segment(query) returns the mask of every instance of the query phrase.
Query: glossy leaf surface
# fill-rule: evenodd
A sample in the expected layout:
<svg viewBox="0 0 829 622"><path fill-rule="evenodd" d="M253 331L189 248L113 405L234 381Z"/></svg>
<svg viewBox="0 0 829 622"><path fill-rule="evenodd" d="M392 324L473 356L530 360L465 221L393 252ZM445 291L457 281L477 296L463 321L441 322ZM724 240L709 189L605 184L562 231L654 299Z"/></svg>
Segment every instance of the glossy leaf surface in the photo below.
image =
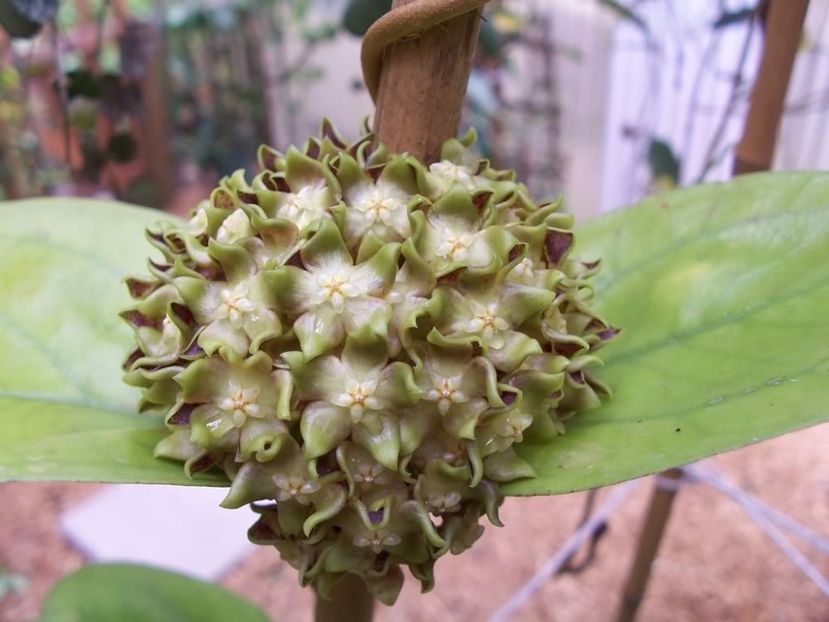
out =
<svg viewBox="0 0 829 622"><path fill-rule="evenodd" d="M582 414L568 423L566 434L544 444L522 444L520 453L532 463L540 477L511 483L504 492L523 495L561 493L608 484L659 471L829 419L829 326L824 317L829 304L829 174L781 173L746 176L728 184L704 186L658 195L634 207L589 223L578 232L575 255L585 259L602 257L603 267L596 280L597 307L610 322L624 330L614 343L601 352L606 364L598 375L614 389L614 397L598 410Z"/></svg>
<svg viewBox="0 0 829 622"><path fill-rule="evenodd" d="M170 483L189 483L179 465L155 459L151 452L161 433L162 423L158 416L135 414L137 391L122 383L121 363L132 341L131 331L116 314L130 302L123 279L129 273L144 273L149 248L142 231L161 217L157 211L98 201L71 199L41 199L1 204L4 226L0 234L0 441L0 480L65 480Z"/></svg>

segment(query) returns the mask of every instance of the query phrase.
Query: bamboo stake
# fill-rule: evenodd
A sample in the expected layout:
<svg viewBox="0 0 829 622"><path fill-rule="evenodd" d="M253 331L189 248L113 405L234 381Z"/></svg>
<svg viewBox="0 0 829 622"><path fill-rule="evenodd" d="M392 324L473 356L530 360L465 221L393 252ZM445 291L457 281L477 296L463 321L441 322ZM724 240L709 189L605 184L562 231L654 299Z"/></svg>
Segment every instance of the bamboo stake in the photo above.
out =
<svg viewBox="0 0 829 622"><path fill-rule="evenodd" d="M659 475L660 478L665 478L662 484L659 479L649 502L646 518L639 539L635 556L630 568L624 589L622 602L617 615L617 622L633 622L639 606L644 596L653 562L656 557L671 511L677 490L675 486L669 485L678 481L682 476L682 469L671 469Z"/></svg>
<svg viewBox="0 0 829 622"><path fill-rule="evenodd" d="M366 34L363 52L363 64L369 89L376 98L375 129L378 141L394 152L407 152L426 162L438 160L441 143L456 134L458 127L480 23L479 9L486 0L395 0L391 12L376 22ZM374 83L379 68L379 82ZM378 68L378 52L382 54Z"/></svg>
<svg viewBox="0 0 829 622"><path fill-rule="evenodd" d="M766 18L766 38L759 72L752 92L749 109L742 138L736 149L733 171L734 175L771 169L780 122L792 69L797 52L808 6L808 0L769 0Z"/></svg>

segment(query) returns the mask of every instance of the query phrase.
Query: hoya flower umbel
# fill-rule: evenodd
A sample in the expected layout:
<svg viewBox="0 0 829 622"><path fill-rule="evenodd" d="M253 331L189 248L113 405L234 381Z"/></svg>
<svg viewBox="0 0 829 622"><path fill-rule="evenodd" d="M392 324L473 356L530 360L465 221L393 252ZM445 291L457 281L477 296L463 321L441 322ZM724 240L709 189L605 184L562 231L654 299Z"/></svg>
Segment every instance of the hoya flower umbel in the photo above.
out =
<svg viewBox="0 0 829 622"><path fill-rule="evenodd" d="M367 171L352 157L344 153L340 158L337 173L342 189L345 207L342 213L344 220L344 237L350 245L375 237L385 241L403 241L411 235L411 227L409 219L410 203L419 201L417 187L409 172L410 166L405 156L395 156L381 166Z"/></svg>
<svg viewBox="0 0 829 622"><path fill-rule="evenodd" d="M127 382L141 389L141 410L163 412L169 433L155 448L158 457L182 462L189 477L209 468L221 470L231 483L224 507L252 504L259 518L248 534L254 542L274 546L298 571L301 584L313 584L324 596L345 573L358 574L381 602L393 603L402 585L404 565L428 589L434 584L433 565L442 554L467 550L482 533L481 516L498 526L499 483L535 474L519 452L524 439L554 443L570 418L595 405L609 391L590 371L599 361L595 352L618 332L592 311L589 280L599 263L572 259L572 218L559 211L560 203L536 204L510 171L496 170L473 153L474 134L446 142L438 162L426 165L409 156L373 147L370 133L349 144L326 123L321 134L284 153L263 146L259 152L260 170L251 178L240 170L225 178L186 222L164 222L147 234L158 253L149 263L150 276L127 280L135 304L121 315L135 329L136 345L124 364Z"/></svg>

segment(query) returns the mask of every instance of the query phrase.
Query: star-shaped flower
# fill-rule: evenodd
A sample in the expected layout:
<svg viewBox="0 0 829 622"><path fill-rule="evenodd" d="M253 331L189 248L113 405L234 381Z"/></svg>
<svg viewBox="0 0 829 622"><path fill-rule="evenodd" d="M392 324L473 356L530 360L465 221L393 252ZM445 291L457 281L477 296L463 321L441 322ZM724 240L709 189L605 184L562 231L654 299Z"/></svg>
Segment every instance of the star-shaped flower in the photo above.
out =
<svg viewBox="0 0 829 622"><path fill-rule="evenodd" d="M345 204L344 216L346 241L350 247L355 245L357 241L370 234L384 241L403 241L412 233L408 215L412 199L417 190L414 172L406 156L396 156L383 164L379 174L374 178L368 175L352 156L344 154L339 157L337 168L337 177L341 185Z"/></svg>
<svg viewBox="0 0 829 622"><path fill-rule="evenodd" d="M310 458L324 455L350 436L355 443L365 448L376 462L396 471L400 440L395 413L397 409L413 405L419 400L422 392L415 383L411 367L399 362L387 364L387 344L383 338L365 328L348 336L341 356L326 355L308 362L299 352L283 354L296 380L296 388L299 399L310 402L303 411L300 423L300 430L303 436L305 453Z"/></svg>
<svg viewBox="0 0 829 622"><path fill-rule="evenodd" d="M368 260L355 264L335 224L331 221L325 221L301 252L304 269L286 265L267 274L268 282L280 309L289 316L295 317L294 328L304 355L310 359L340 344L345 335L366 326L383 333L387 332L391 313L390 305L384 298L391 287L396 269L399 245L394 243L385 244Z"/></svg>
<svg viewBox="0 0 829 622"><path fill-rule="evenodd" d="M276 420L278 392L270 358L261 351L243 361L232 356L230 362L219 356L200 359L194 362L176 377L175 381L182 387L182 403L196 405L188 417L194 439L204 446L216 445L231 430L244 428L251 420Z"/></svg>
<svg viewBox="0 0 829 622"><path fill-rule="evenodd" d="M433 265L434 272L439 276L464 267L480 270L500 268L511 249L518 242L502 227L484 227L484 219L468 190L456 184L430 206L422 211L413 211L411 217L414 225L413 240L420 255Z"/></svg>
<svg viewBox="0 0 829 622"><path fill-rule="evenodd" d="M437 328L443 336L463 341L473 336L484 350L484 354L500 371L512 371L530 354L541 351L541 344L521 329L525 322L533 320L540 322L544 311L549 308L555 297L555 291L504 281L504 271L511 270L508 265L498 274L486 278L472 279L460 283L455 287L446 286L438 288L433 296L434 303L431 307Z"/></svg>

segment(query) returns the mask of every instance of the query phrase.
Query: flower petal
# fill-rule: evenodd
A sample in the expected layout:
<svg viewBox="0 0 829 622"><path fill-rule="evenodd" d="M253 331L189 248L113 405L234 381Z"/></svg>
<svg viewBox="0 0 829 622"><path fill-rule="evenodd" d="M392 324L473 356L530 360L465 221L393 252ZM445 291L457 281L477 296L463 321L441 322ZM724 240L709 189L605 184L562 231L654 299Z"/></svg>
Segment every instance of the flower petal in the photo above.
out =
<svg viewBox="0 0 829 622"><path fill-rule="evenodd" d="M453 438L475 440L475 429L481 414L488 406L487 401L480 399L476 399L468 402L452 405L448 413L442 417L443 427Z"/></svg>
<svg viewBox="0 0 829 622"><path fill-rule="evenodd" d="M359 424L355 426L352 435L354 442L368 450L374 459L380 464L393 471L398 471L398 458L400 451L400 430L395 416L372 413L367 413Z"/></svg>
<svg viewBox="0 0 829 622"><path fill-rule="evenodd" d="M514 283L505 283L503 287L502 295L499 307L499 312L501 316L508 320L513 327L518 327L531 317L538 315L551 305L555 297L555 292L534 287L529 287Z"/></svg>
<svg viewBox="0 0 829 622"><path fill-rule="evenodd" d="M297 397L302 400L323 400L331 402L344 391L345 384L348 378L348 367L336 356L326 355L307 361L302 357L294 356L286 357L294 379Z"/></svg>
<svg viewBox="0 0 829 622"><path fill-rule="evenodd" d="M484 460L484 472L486 478L496 482L507 482L517 479L536 476L536 471L529 463L518 456L512 447L505 450L489 455Z"/></svg>
<svg viewBox="0 0 829 622"><path fill-rule="evenodd" d="M300 252L304 265L313 271L322 270L340 270L344 267L351 267L353 262L339 229L333 221L327 220L322 223L319 229L309 240L307 244Z"/></svg>
<svg viewBox="0 0 829 622"><path fill-rule="evenodd" d="M277 269L266 271L262 277L277 309L288 315L297 315L305 312L313 306L313 302L319 294L319 285L313 275L306 271L293 266L284 266Z"/></svg>
<svg viewBox="0 0 829 622"><path fill-rule="evenodd" d="M314 358L332 349L341 343L345 335L345 330L342 317L329 306L323 305L300 316L295 322L293 327L299 341L304 356L309 360Z"/></svg>
<svg viewBox="0 0 829 622"><path fill-rule="evenodd" d="M522 333L515 331L506 331L503 333L504 339L503 346L497 349L491 347L485 355L494 365L499 371L510 372L517 368L529 355L540 353L542 349L539 343L534 339Z"/></svg>
<svg viewBox="0 0 829 622"><path fill-rule="evenodd" d="M204 350L207 355L211 355L217 352L220 348L224 347L228 348L238 355L242 356L247 353L250 347L250 343L245 333L240 331L227 319L213 321L205 327L199 335L197 339L198 345Z"/></svg>
<svg viewBox="0 0 829 622"><path fill-rule="evenodd" d="M370 328L372 332L386 336L391 318L391 306L384 300L368 296L362 296L347 300L342 315L342 322L348 332L355 332L366 326Z"/></svg>
<svg viewBox="0 0 829 622"><path fill-rule="evenodd" d="M333 449L351 434L352 423L347 409L331 405L324 402L315 402L308 405L303 412L300 422L300 429L304 442L303 450L306 457L310 459L324 455Z"/></svg>
<svg viewBox="0 0 829 622"><path fill-rule="evenodd" d="M390 290L394 282L398 267L397 263L400 250L400 245L396 243L387 243L367 261L356 266L351 272L348 281L358 287L361 293L380 297Z"/></svg>

